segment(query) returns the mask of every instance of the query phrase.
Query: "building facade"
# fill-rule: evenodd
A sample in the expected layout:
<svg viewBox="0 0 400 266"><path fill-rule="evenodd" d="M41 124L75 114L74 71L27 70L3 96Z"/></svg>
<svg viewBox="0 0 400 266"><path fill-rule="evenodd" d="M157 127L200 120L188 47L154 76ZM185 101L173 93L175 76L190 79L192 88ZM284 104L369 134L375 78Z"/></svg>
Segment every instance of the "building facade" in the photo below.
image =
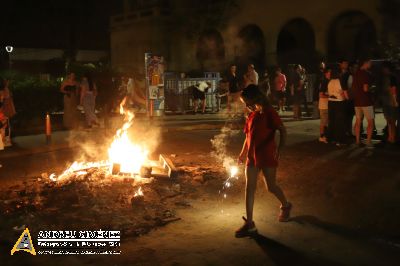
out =
<svg viewBox="0 0 400 266"><path fill-rule="evenodd" d="M382 18L378 10L379 0L355 0L349 1L339 0L326 0L322 1L306 0L301 1L289 0L246 0L231 1L227 0L203 1L165 0L124 0L124 13L111 17L111 56L113 66L135 73L144 73L144 53L149 52L162 55L166 58L168 70L184 72L195 70L220 71L227 68L233 62L241 66L252 63L259 69L276 64L283 65L294 63L300 63L312 68L322 59L332 62L342 58L352 60L366 56L377 57L376 47L382 33ZM209 5L209 9L196 7L196 1ZM223 16L228 12L227 18L223 21L217 21L213 17ZM192 27L194 34L188 34L187 27ZM207 23L201 23L203 19Z"/></svg>

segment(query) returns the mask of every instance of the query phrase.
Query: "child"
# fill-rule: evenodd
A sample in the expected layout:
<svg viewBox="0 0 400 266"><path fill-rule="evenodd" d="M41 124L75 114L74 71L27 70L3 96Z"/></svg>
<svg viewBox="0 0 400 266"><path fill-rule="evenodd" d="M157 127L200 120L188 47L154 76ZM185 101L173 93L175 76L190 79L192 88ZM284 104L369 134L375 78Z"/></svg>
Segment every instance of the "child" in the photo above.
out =
<svg viewBox="0 0 400 266"><path fill-rule="evenodd" d="M0 90L0 150L4 150L5 136L5 130L7 126L7 118L4 114L3 109L3 103L4 99L3 94L3 90Z"/></svg>
<svg viewBox="0 0 400 266"><path fill-rule="evenodd" d="M247 108L251 111L246 121L245 130L246 138L244 142L242 150L239 156L239 163L243 162L247 154L246 173L246 209L247 219L243 217L245 224L235 232L235 237L243 237L258 233L253 220L253 208L258 174L262 170L268 190L276 196L281 203L279 218L279 222L285 222L289 220L292 205L287 200L282 190L276 183L276 172L280 151L284 144L286 139L286 130L280 118L275 110L268 101L264 94L260 91L256 85L250 85L241 93L241 100L245 103ZM275 142L275 132L277 129L280 133L280 138L278 148Z"/></svg>

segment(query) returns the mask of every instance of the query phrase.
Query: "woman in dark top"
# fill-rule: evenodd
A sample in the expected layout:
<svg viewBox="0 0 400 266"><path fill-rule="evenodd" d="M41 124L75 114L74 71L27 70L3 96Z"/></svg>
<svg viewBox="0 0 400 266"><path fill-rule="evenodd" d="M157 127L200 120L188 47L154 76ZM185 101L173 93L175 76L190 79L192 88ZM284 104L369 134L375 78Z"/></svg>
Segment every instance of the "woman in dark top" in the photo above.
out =
<svg viewBox="0 0 400 266"><path fill-rule="evenodd" d="M79 111L77 110L78 102L79 90L78 92L79 85L75 78L75 73L70 73L62 84L60 90L64 95L64 112L63 123L65 128L70 129L76 129L79 125Z"/></svg>

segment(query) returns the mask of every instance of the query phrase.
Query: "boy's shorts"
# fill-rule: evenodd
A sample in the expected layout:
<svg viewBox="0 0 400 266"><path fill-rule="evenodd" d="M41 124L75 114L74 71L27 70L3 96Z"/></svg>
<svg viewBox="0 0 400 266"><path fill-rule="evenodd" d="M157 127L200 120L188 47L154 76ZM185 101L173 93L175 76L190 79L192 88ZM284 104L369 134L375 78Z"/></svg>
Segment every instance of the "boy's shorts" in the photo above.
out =
<svg viewBox="0 0 400 266"><path fill-rule="evenodd" d="M369 106L361 107L356 106L355 109L355 114L358 119L362 120L364 117L365 116L367 120L373 120L375 116L374 115L374 111L373 106Z"/></svg>

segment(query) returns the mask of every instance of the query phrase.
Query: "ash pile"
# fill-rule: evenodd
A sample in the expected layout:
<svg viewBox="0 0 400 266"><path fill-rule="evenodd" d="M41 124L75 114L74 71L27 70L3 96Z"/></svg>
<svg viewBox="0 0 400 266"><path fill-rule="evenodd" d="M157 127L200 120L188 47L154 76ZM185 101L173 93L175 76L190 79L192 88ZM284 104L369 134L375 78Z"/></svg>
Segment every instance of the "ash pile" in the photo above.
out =
<svg viewBox="0 0 400 266"><path fill-rule="evenodd" d="M12 227L16 231L23 229L27 226L33 231L46 230L120 230L123 236L139 236L148 232L152 229L179 220L174 210L178 206L182 207L186 193L178 182L179 178L175 167L166 161L167 174L155 173L153 177L150 170L148 178L134 177L125 177L121 175L112 175L109 170L99 167L95 167L78 172L71 172L69 176L58 182L51 179L44 173L42 177L33 179L11 187L6 190L0 191L0 212L3 219L3 229L7 235Z"/></svg>

